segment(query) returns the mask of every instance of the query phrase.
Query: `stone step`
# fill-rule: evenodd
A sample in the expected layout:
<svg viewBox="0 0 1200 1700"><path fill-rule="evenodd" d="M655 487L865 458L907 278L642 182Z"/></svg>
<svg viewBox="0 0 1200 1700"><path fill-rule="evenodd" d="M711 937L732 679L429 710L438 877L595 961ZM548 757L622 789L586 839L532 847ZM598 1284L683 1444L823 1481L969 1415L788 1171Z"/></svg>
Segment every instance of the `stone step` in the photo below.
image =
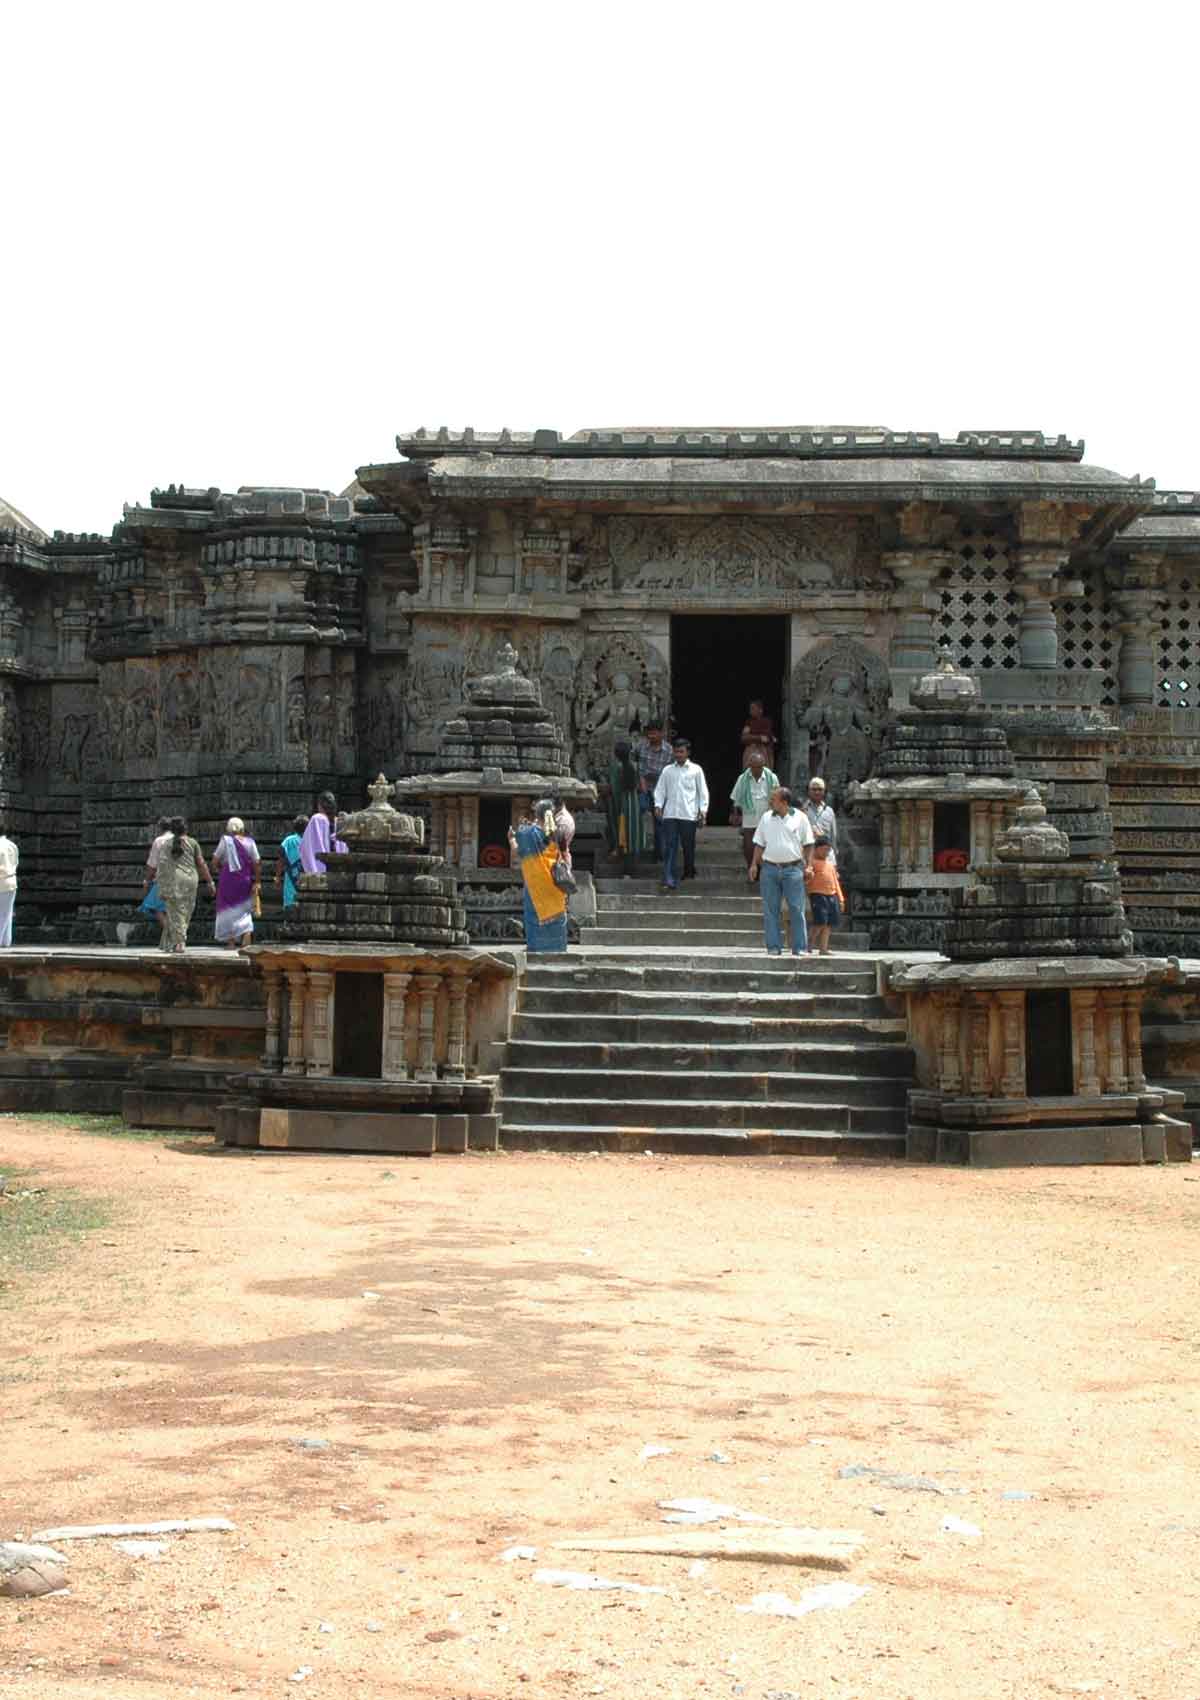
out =
<svg viewBox="0 0 1200 1700"><path fill-rule="evenodd" d="M784 1132L831 1134L860 1133L882 1134L903 1140L905 1114L903 1100L897 1105L860 1105L832 1098L827 1101L776 1101L717 1099L710 1100L595 1098L582 1103L574 1098L523 1097L506 1091L501 1104L501 1144L507 1127L577 1128L584 1131L607 1127L650 1130L680 1128L686 1115L686 1126L695 1133L735 1129L765 1133Z"/></svg>
<svg viewBox="0 0 1200 1700"><path fill-rule="evenodd" d="M673 1107L678 1120L682 1103L700 1102L706 1112L713 1107L757 1104L762 1114L798 1103L820 1108L826 1098L841 1105L874 1106L903 1109L911 1077L911 1061L905 1055L903 1070L892 1074L839 1074L830 1072L754 1073L723 1069L662 1066L648 1069L523 1067L505 1065L500 1076L502 1097L553 1103L569 1092L581 1115L587 1113L594 1102L615 1099L629 1105L662 1100Z"/></svg>
<svg viewBox="0 0 1200 1700"><path fill-rule="evenodd" d="M736 1024L759 1023L772 1028L783 1022L805 1027L832 1022L870 1023L903 1031L904 1020L889 1010L884 1000L865 993L817 992L782 989L778 992L700 991L687 986L671 991L630 991L603 986L573 990L565 997L552 988L522 987L518 1007L524 1019L573 1020L591 1017L648 1022L688 1019Z"/></svg>
<svg viewBox="0 0 1200 1700"><path fill-rule="evenodd" d="M761 897L752 889L712 892L696 892L690 884L669 895L662 891L630 894L600 894L597 898L597 912L606 915L640 916L669 908L673 912L683 911L704 913L716 909L726 913L751 914L760 919L762 911Z"/></svg>
<svg viewBox="0 0 1200 1700"><path fill-rule="evenodd" d="M600 956L588 960L581 950L545 959L528 958L523 987L524 992L565 990L676 993L690 995L709 993L751 997L761 993L773 996L876 995L875 963L855 963L853 959L770 957L764 951L743 959L719 958L672 952L650 959L636 952Z"/></svg>
<svg viewBox="0 0 1200 1700"><path fill-rule="evenodd" d="M647 1014L597 1011L592 1004L581 1010L531 1010L523 1003L514 1021L513 1038L550 1041L584 1040L590 1042L683 1043L706 1040L714 1044L736 1043L842 1042L867 1044L904 1039L904 1019L886 1016L864 1017L849 1014L829 1019L796 1016L790 1011L774 1017L756 1013L662 1012Z"/></svg>
<svg viewBox="0 0 1200 1700"><path fill-rule="evenodd" d="M815 1156L862 1160L903 1159L906 1145L902 1134L884 1132L812 1131L763 1131L732 1128L699 1130L691 1126L658 1126L642 1129L626 1124L580 1126L573 1124L523 1124L515 1122L500 1126L500 1147L515 1150L607 1151L611 1152L737 1156Z"/></svg>
<svg viewBox="0 0 1200 1700"><path fill-rule="evenodd" d="M640 1039L607 1041L586 1031L569 1038L546 1039L520 1033L508 1042L504 1067L506 1080L518 1073L538 1076L570 1070L578 1072L576 1079L613 1085L605 1071L619 1071L623 1087L645 1075L652 1089L682 1069L705 1082L713 1072L733 1076L756 1083L755 1095L772 1097L774 1084L832 1076L874 1080L885 1078L912 1082L913 1056L907 1045L859 1037L855 1040L791 1039L787 1041L743 1042L714 1036L669 1042ZM771 1083L765 1090L760 1085L766 1075Z"/></svg>
<svg viewBox="0 0 1200 1700"><path fill-rule="evenodd" d="M676 927L671 927L659 921L652 927L646 925L610 927L600 921L596 926L587 928L584 935L589 943L598 946L632 947L636 945L653 946L678 944L680 933L688 930L688 917L680 913ZM703 944L712 948L762 948L763 931L761 923L755 927L729 927L711 931L705 930ZM869 948L869 935L865 933L838 933L836 950L844 952L866 952Z"/></svg>
<svg viewBox="0 0 1200 1700"><path fill-rule="evenodd" d="M684 907L663 894L657 906L638 907L597 903L596 930L616 928L632 929L673 927L704 931L715 930L746 929L762 933L762 903L739 905L728 899L715 899Z"/></svg>
<svg viewBox="0 0 1200 1700"><path fill-rule="evenodd" d="M744 865L717 873L700 868L694 880L682 882L678 895L698 895L710 893L715 890L744 893L749 886ZM615 879L598 876L593 883L598 896L626 895L631 896L652 896L661 892L662 882L661 872L643 876Z"/></svg>

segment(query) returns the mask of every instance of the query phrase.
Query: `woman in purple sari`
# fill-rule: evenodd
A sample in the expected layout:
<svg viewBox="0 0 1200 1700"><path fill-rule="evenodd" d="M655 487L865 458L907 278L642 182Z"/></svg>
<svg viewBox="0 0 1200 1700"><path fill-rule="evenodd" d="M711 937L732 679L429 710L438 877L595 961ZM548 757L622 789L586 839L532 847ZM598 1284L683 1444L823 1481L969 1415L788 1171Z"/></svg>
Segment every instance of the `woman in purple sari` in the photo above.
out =
<svg viewBox="0 0 1200 1700"><path fill-rule="evenodd" d="M230 949L236 949L253 934L253 914L259 899L260 856L254 839L246 835L243 819L235 816L228 819L226 831L213 854L212 866L219 871L216 900L215 939Z"/></svg>

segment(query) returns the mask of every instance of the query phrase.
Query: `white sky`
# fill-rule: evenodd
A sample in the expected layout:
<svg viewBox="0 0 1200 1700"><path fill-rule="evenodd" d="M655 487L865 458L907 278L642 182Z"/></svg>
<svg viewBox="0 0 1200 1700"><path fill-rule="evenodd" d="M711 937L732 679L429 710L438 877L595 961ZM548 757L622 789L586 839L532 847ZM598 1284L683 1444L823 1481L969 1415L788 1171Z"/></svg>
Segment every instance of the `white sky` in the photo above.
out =
<svg viewBox="0 0 1200 1700"><path fill-rule="evenodd" d="M1089 460L1173 486L1197 485L1196 8L1172 4L888 4L528 3L332 4L45 4L8 8L0 41L0 192L6 257L0 277L0 492L46 528L105 530L154 485L276 483L343 488L360 463L395 458L394 433L417 427L861 423L912 429L1031 427L1086 438Z"/></svg>

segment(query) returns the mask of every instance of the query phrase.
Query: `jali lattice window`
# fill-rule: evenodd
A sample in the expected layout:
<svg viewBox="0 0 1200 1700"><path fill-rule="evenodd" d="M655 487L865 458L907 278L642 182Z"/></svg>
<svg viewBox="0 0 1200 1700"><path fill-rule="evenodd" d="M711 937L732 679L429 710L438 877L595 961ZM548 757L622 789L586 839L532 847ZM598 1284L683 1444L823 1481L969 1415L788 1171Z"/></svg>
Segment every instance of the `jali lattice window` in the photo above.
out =
<svg viewBox="0 0 1200 1700"><path fill-rule="evenodd" d="M1019 665L1017 641L1019 601L1011 587L1015 574L1004 535L996 529L986 528L960 533L952 545L960 560L941 585L942 606L934 621L938 641L947 641L959 664L969 670Z"/></svg>
<svg viewBox="0 0 1200 1700"><path fill-rule="evenodd" d="M1167 603L1163 610L1157 657L1158 670L1156 700L1161 707L1192 708L1200 706L1200 580L1185 576L1172 582Z"/></svg>
<svg viewBox="0 0 1200 1700"><path fill-rule="evenodd" d="M1092 574L1085 578L1085 595L1056 604L1059 638L1059 666L1069 671L1096 669L1102 672L1103 680L1102 704L1115 704L1119 700L1116 670L1118 643L1110 628L1111 615L1105 607L1102 585L1098 575Z"/></svg>

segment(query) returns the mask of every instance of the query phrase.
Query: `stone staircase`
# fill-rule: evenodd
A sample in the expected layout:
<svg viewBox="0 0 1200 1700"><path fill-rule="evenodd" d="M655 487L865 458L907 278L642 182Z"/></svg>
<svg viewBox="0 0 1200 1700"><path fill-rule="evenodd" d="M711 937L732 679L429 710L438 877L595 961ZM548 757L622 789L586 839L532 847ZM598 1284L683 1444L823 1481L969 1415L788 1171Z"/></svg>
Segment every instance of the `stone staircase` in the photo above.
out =
<svg viewBox="0 0 1200 1700"><path fill-rule="evenodd" d="M760 952L752 959L701 943L698 928L691 944L672 951L609 950L530 959L501 1078L501 1144L507 1148L896 1157L904 1155L904 1108L913 1065L902 1026L876 994L875 962L842 958L769 958Z"/></svg>
<svg viewBox="0 0 1200 1700"><path fill-rule="evenodd" d="M759 890L747 880L739 829L727 827L702 828L697 837L697 877L668 895L661 890L661 874L649 869L640 878L607 879L600 863L596 879L597 913L595 926L585 930L581 940L586 945L625 948L701 946L715 950L737 948L765 951ZM868 949L868 935L837 931L833 941L837 952Z"/></svg>

